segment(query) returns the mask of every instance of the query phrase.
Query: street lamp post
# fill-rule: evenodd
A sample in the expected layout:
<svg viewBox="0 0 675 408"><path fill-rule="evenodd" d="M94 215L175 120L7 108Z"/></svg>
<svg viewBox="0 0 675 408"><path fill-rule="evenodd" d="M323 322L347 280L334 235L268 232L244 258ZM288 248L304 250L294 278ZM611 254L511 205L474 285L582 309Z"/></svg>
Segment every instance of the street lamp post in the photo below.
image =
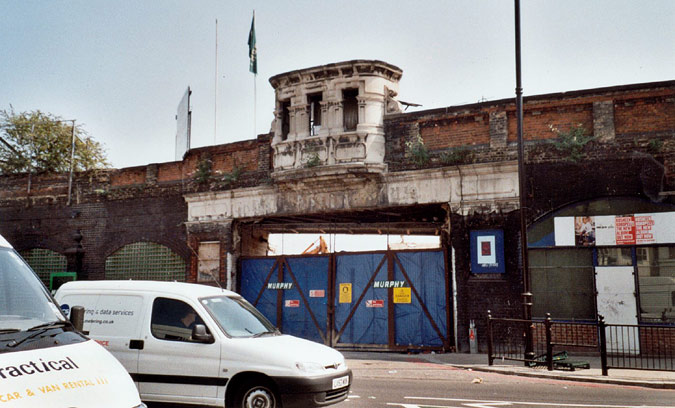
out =
<svg viewBox="0 0 675 408"><path fill-rule="evenodd" d="M515 6L515 43L516 65L516 106L517 128L518 159L519 196L520 212L520 245L521 263L523 283L523 319L529 321L532 317L532 295L530 287L529 265L527 247L526 192L526 182L524 160L523 123L522 89L521 74L521 49L520 26L520 0L514 0ZM529 360L534 359L533 344L533 336L531 323L527 322L525 325L525 351L524 359Z"/></svg>

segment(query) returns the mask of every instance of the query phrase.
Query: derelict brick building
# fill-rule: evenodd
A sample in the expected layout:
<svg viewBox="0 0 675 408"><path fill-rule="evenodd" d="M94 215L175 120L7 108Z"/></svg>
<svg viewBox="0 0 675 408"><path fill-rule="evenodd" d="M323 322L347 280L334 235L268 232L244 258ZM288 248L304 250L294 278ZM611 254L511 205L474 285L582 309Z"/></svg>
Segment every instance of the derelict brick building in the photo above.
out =
<svg viewBox="0 0 675 408"><path fill-rule="evenodd" d="M521 316L522 272L519 267L519 226L515 107L512 99L406 113L397 98L401 69L380 61L356 60L299 70L274 76L270 81L276 92L275 120L270 132L253 140L190 150L181 161L76 175L69 207L65 175L17 175L0 177L0 232L24 255L46 281L53 272L76 271L80 279L146 278L210 283L212 273L223 285L240 291L284 331L340 347L383 349L467 349L469 321L477 321L480 344L487 309L503 316ZM558 319L592 320L615 306L613 299L625 306L609 319L674 324L675 318L675 80L526 97L524 106L530 265L535 317L549 312ZM335 254L300 257L265 257L269 233L438 234L443 246L438 250Z"/></svg>

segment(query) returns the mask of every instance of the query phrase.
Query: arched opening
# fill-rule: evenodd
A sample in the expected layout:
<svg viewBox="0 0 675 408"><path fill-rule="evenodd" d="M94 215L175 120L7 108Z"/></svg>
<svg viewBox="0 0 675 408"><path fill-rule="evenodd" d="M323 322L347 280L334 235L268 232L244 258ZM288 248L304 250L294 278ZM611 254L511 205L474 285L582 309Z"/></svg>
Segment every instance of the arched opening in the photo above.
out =
<svg viewBox="0 0 675 408"><path fill-rule="evenodd" d="M655 203L631 197L607 197L573 204L548 214L532 224L528 230L528 248L534 317L544 317L547 312L557 319L576 320L595 320L600 313L609 323L675 323L675 220L675 206Z"/></svg>
<svg viewBox="0 0 675 408"><path fill-rule="evenodd" d="M57 252L43 248L34 248L32 249L20 251L20 254L37 274L44 284L49 288L50 284L50 277L52 273L56 273L65 272L67 268L67 260L65 256Z"/></svg>
<svg viewBox="0 0 675 408"><path fill-rule="evenodd" d="M135 242L124 246L116 251L107 258L105 264L105 279L111 280L118 279L152 280L163 281L186 281L186 263L182 258L168 247L152 242Z"/></svg>

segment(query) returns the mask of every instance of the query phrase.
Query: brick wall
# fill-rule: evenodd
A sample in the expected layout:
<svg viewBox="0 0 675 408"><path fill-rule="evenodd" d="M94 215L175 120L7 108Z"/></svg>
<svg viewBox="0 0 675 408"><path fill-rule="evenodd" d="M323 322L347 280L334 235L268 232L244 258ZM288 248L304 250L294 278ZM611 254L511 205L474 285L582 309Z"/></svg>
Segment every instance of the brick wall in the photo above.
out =
<svg viewBox="0 0 675 408"><path fill-rule="evenodd" d="M675 327L644 327L639 329L640 347L640 352L645 355L654 356L672 357L675 353Z"/></svg>
<svg viewBox="0 0 675 408"><path fill-rule="evenodd" d="M571 203L606 196L630 196L675 204L672 196L659 196L661 190L675 190L675 81L647 86L630 86L526 98L524 106L524 137L526 141L526 159L528 220L532 221L542 215ZM451 242L456 254L458 341L460 349L468 347L468 327L471 320L476 322L480 349L485 349L486 311L491 309L496 317L522 317L522 280L518 266L519 250L519 227L517 214L476 214L466 217L452 216ZM432 157L426 167L442 167L441 154L461 146L470 149L472 162L490 162L516 159L516 121L513 100L501 101L387 116L385 120L386 150L385 160L391 172L417 168L406 157L406 143L421 136ZM505 230L506 272L503 276L484 276L471 274L470 267L468 233L472 229L498 228ZM580 125L590 134L597 132L602 139L585 145L580 160L571 160L568 152L558 150L552 142L557 136L551 126L563 132ZM594 341L596 333L589 329L584 341Z"/></svg>
<svg viewBox="0 0 675 408"><path fill-rule="evenodd" d="M80 229L83 239L85 272L92 278L102 278L106 256L125 244L141 240L155 241L172 249L189 263L188 279L195 278L196 264L188 243L184 223L187 218L184 195L201 191L216 191L271 183L271 135L261 135L257 139L190 150L182 161L76 174L73 185L72 206L67 206L68 174L15 175L0 177L0 232L20 249L43 247L62 253L74 245L73 235ZM674 196L659 196L661 190L675 190L675 81L661 83L598 89L524 98L528 215L530 220L572 202L606 196L631 196L674 203ZM517 214L475 214L465 217L452 214L450 238L456 254L459 345L468 345L468 323L474 319L479 327L479 343L484 346L485 318L488 309L510 316L522 315L522 280L518 265L519 228ZM513 99L385 116L385 161L390 172L417 168L406 157L406 143L422 137L432 158L424 167L439 167L451 165L443 161L443 154L463 147L471 151L470 162L497 162L516 159L516 125ZM469 258L469 230L499 228L505 231L506 274L495 276L471 274ZM579 124L589 132L602 133L602 140L591 142L583 148L581 159L574 161L551 142L556 135L551 126L563 131ZM223 250L231 250L228 226L223 229L194 231L190 245L194 247L203 239L221 239ZM200 183L194 180L199 161L211 159L213 177ZM226 181L222 176L233 171L236 164L242 171L238 179Z"/></svg>
<svg viewBox="0 0 675 408"><path fill-rule="evenodd" d="M151 241L169 247L187 262L189 253L186 243L185 228L182 224L187 217L187 207L181 195L165 196L160 200L152 198L142 198L75 204L69 207L61 205L48 205L0 207L0 233L18 250L37 248L47 248L62 254L68 249L74 247L76 243L73 237L78 230L82 233L84 275L80 278L100 279L104 277L105 258L124 245L140 241Z"/></svg>
<svg viewBox="0 0 675 408"><path fill-rule="evenodd" d="M519 244L518 240L519 222L517 214L478 214L468 217L461 217L457 215L451 215L451 244L455 251L455 272L457 288L457 323L458 351L468 351L468 333L470 320L474 320L478 334L478 341L479 349L487 350L487 329L486 322L488 310L498 311L499 315L494 317L522 317L522 301L520 295L523 291L522 280L519 270L518 251ZM470 266L470 244L469 235L470 231L482 229L504 229L506 269L505 274L472 274Z"/></svg>

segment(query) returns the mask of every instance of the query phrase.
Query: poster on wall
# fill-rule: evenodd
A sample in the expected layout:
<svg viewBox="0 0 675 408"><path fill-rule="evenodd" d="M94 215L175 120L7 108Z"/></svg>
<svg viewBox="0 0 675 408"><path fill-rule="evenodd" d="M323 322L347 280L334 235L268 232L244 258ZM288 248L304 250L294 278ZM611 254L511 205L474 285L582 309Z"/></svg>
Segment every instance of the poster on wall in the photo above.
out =
<svg viewBox="0 0 675 408"><path fill-rule="evenodd" d="M575 217L574 228L575 226L575 241L577 246L591 246L595 245L595 235L596 237L595 222L593 218L594 217L585 216L581 217Z"/></svg>
<svg viewBox="0 0 675 408"><path fill-rule="evenodd" d="M470 234L471 270L472 273L505 273L504 252L504 239L502 230L472 230Z"/></svg>
<svg viewBox="0 0 675 408"><path fill-rule="evenodd" d="M675 212L664 212L626 215L598 216L558 217L554 218L555 240L555 246L616 246L675 243Z"/></svg>

